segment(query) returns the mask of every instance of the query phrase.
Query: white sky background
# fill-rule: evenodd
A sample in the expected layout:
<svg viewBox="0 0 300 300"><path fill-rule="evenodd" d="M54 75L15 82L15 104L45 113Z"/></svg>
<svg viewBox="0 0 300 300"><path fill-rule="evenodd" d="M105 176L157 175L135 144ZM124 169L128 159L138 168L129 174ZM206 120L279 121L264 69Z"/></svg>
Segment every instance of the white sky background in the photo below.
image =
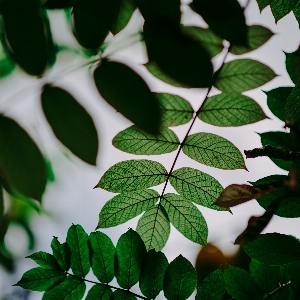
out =
<svg viewBox="0 0 300 300"><path fill-rule="evenodd" d="M130 126L130 122L119 114L100 97L92 81L92 72L85 67L61 77L53 76L66 72L64 70L81 65L86 60L68 52L61 52L57 59L57 65L41 80L34 79L18 71L8 78L0 82L1 110L13 117L29 131L52 162L56 180L48 185L43 201L43 206L51 213L52 217L37 214L31 223L37 238L36 251L51 252L50 244L53 236L57 236L61 242L65 241L67 231L71 224L81 224L88 234L97 226L99 212L104 204L116 194L93 188L108 168L119 161L144 158L159 161L169 170L177 152L156 156L138 156L122 152L111 145L111 141L118 132ZM266 104L266 96L261 90L270 90L277 87L293 85L285 69L285 56L283 52L292 52L297 49L300 41L299 28L294 16L290 14L276 24L269 7L260 14L256 1L252 0L246 11L247 25L259 24L269 28L276 34L262 48L241 56L228 55L227 61L240 58L250 58L258 60L270 66L279 76L262 87L244 94L253 98L261 105L269 119L250 125L232 128L222 128L209 125L197 120L191 133L202 132L214 133L226 138L238 147L241 151L261 146L260 139L256 132L283 130L283 123L271 114ZM55 138L44 118L39 104L40 82L52 82L54 78L57 85L71 92L86 108L93 117L99 131L100 147L97 167L90 167L69 153ZM264 210L254 200L232 209L233 215L226 212L218 212L199 206L208 224L209 234L208 241L212 242L226 252L233 252L237 249L232 243L244 229L250 216L263 214ZM241 170L221 170L203 165L192 160L182 153L179 158L175 169L186 166L198 169L215 177L224 187L233 183L244 183L262 178L271 174L287 174L267 158L247 159L246 164L249 171ZM153 91L177 94L190 101L194 108L198 109L204 98L206 89L193 89L189 90L172 87L154 78L141 65L147 60L140 43L114 54L113 58L129 65L144 77ZM194 263L200 246L188 240L172 227L170 237L163 251L170 261L181 254ZM55 42L64 45L77 45L63 18L63 12L50 12ZM286 219L275 216L264 232L279 232L300 237L300 219ZM19 260L17 274L9 276L0 269L0 295L12 291L11 285L20 279L21 275L30 268L35 267L35 263L24 259ZM21 231L12 227L5 240L21 258L26 248L26 239ZM110 236L115 244L122 233L126 232L129 227L135 229L140 216L122 225L102 231ZM183 15L182 22L187 25L205 25L199 16L194 13L187 7L183 7ZM135 13L128 27L116 39L122 40L137 30L137 24L141 24L139 13ZM182 141L189 124L180 126L172 128ZM224 52L213 59L217 67L221 63ZM30 300L41 299L42 293L35 292L31 294ZM160 192L163 185L154 188ZM164 299L162 292L157 299ZM218 94L218 90L213 90L211 94ZM169 186L167 192L175 191ZM132 290L138 292L137 284ZM111 45L111 51L116 46ZM62 152L68 155L68 160ZM247 1L240 1L242 5ZM93 278L92 272L88 275Z"/></svg>

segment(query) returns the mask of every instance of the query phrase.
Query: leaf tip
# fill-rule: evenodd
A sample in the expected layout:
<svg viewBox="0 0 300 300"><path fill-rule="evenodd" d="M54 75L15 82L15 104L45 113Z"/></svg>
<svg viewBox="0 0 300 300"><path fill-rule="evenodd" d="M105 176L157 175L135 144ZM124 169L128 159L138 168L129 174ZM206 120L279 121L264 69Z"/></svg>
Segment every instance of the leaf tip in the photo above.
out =
<svg viewBox="0 0 300 300"><path fill-rule="evenodd" d="M98 183L93 189L99 188Z"/></svg>

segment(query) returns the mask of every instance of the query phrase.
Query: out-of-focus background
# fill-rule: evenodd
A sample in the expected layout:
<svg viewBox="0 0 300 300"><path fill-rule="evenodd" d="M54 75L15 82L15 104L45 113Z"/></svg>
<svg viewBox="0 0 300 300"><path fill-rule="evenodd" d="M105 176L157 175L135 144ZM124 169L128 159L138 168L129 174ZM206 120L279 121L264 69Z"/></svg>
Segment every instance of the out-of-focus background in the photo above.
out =
<svg viewBox="0 0 300 300"><path fill-rule="evenodd" d="M34 79L18 69L10 76L0 81L0 111L15 118L32 135L51 162L55 180L48 185L42 201L42 211L39 213L29 208L29 223L35 237L36 242L34 250L28 250L29 239L22 227L11 224L5 239L6 245L17 258L15 272L9 273L0 267L0 299L25 299L36 300L42 298L42 293L25 293L21 288L12 287L26 270L35 266L34 262L24 257L36 251L51 252L50 245L53 236L57 236L60 241L64 242L67 231L71 224L81 224L88 233L95 230L101 208L114 194L102 190L93 188L107 169L117 162L136 158L136 156L122 152L112 146L111 141L116 134L130 125L129 121L119 114L100 97L91 79L92 70L87 67L77 68L87 62L87 58L74 53L73 49L79 49L63 10L49 12L54 41L63 49L59 52L55 66L41 79ZM41 86L48 82L53 82L73 94L86 108L93 118L99 133L100 145L97 167L92 167L79 160L57 141L44 119L39 100ZM298 48L300 40L299 26L291 13L276 24L269 7L260 13L256 1L252 0L246 11L247 25L259 24L269 28L276 34L262 47L250 53L240 56L259 60L272 68L278 76L261 88L267 91L279 86L293 86L285 68L285 52L293 52ZM264 210L254 200L232 208L233 215L227 212L218 212L199 206L208 224L209 234L208 241L228 256L236 254L240 247L233 245L234 240L245 228L250 216L263 214ZM197 120L192 133L203 131L218 134L232 142L242 151L261 146L260 139L257 133L269 131L284 131L284 124L271 113L266 104L266 95L259 89L244 93L255 99L261 106L269 119L250 125L233 128L224 128L214 127ZM206 93L206 89L193 89L189 90L173 87L162 82L150 75L143 65L147 60L142 43L138 42L120 50L111 44L107 50L113 53L112 57L129 65L146 79L152 91L174 93L190 101L196 110L201 105ZM224 187L233 183L243 183L256 180L271 174L287 174L268 158L246 159L247 170L220 170L200 164L181 154L175 169L185 166L196 168L215 177ZM184 256L196 265L196 259L201 247L182 236L178 231L171 227L171 235L163 251L170 261L180 254ZM300 238L300 219L286 219L275 216L263 232L278 232L293 235ZM122 45L125 38L137 32L138 26L142 27L142 19L136 11L126 29L116 36L114 44ZM136 228L138 217L122 225L103 230L116 243L121 234L129 228ZM186 4L182 6L183 15L182 22L186 25L198 25L206 27L202 19L190 10ZM209 247L200 254L206 262L214 260L216 269L226 258L215 248ZM172 153L146 158L159 161L169 170L176 154ZM183 139L189 124L172 128L179 137ZM223 52L213 59L216 68L220 63L224 55ZM16 199L16 206L25 205L22 201ZM229 55L228 60L237 59L233 55ZM172 187L168 185L167 192L173 191ZM203 269L208 268L202 263L198 262ZM109 36L107 40L108 45L113 38ZM161 192L162 185L154 189ZM138 292L137 284L132 290ZM159 299L164 299L161 292ZM240 1L243 6L246 1ZM219 93L213 89L212 93Z"/></svg>

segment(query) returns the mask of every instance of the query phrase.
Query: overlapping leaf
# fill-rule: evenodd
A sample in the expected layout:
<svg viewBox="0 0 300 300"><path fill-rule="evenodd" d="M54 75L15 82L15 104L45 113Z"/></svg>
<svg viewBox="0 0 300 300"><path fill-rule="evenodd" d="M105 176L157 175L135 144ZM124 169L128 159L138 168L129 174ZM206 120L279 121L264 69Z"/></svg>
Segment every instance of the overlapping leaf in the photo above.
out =
<svg viewBox="0 0 300 300"><path fill-rule="evenodd" d="M94 285L89 291L85 299L86 300L91 300L98 299L105 300L109 300L112 298L110 298L113 293L111 289L109 287L100 285Z"/></svg>
<svg viewBox="0 0 300 300"><path fill-rule="evenodd" d="M298 48L295 52L289 53L285 53L286 57L286 69L290 77L294 84L296 84L300 83L300 72L299 68L300 60L300 48ZM297 7L299 6L299 8L300 8L299 4Z"/></svg>
<svg viewBox="0 0 300 300"><path fill-rule="evenodd" d="M273 15L275 19L276 23L282 18L292 11L296 6L299 2L299 0L275 0L271 1L270 5L272 12Z"/></svg>
<svg viewBox="0 0 300 300"><path fill-rule="evenodd" d="M61 269L65 271L68 271L70 267L71 262L70 259L71 254L70 253L70 249L68 244L66 243L60 244L60 243L57 238L58 237L54 237L51 243L51 247L53 252L53 255L56 259Z"/></svg>
<svg viewBox="0 0 300 300"><path fill-rule="evenodd" d="M60 271L61 270L59 265L55 257L52 255L45 252L39 251L41 252L37 252L29 256L27 256L27 258L31 258L33 260L38 264L44 269L52 270L56 270Z"/></svg>

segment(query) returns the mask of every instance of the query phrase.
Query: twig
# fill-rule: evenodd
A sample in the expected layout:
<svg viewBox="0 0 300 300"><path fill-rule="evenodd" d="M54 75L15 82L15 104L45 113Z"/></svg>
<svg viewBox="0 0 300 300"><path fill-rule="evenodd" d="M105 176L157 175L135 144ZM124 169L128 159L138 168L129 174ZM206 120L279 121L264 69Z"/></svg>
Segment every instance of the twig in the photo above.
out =
<svg viewBox="0 0 300 300"><path fill-rule="evenodd" d="M279 291L285 288L290 286L291 285L291 281L288 282L284 284L280 284L279 282L279 287L274 290L268 294L265 298L262 299L265 300L270 298ZM296 297L295 300L297 299Z"/></svg>

